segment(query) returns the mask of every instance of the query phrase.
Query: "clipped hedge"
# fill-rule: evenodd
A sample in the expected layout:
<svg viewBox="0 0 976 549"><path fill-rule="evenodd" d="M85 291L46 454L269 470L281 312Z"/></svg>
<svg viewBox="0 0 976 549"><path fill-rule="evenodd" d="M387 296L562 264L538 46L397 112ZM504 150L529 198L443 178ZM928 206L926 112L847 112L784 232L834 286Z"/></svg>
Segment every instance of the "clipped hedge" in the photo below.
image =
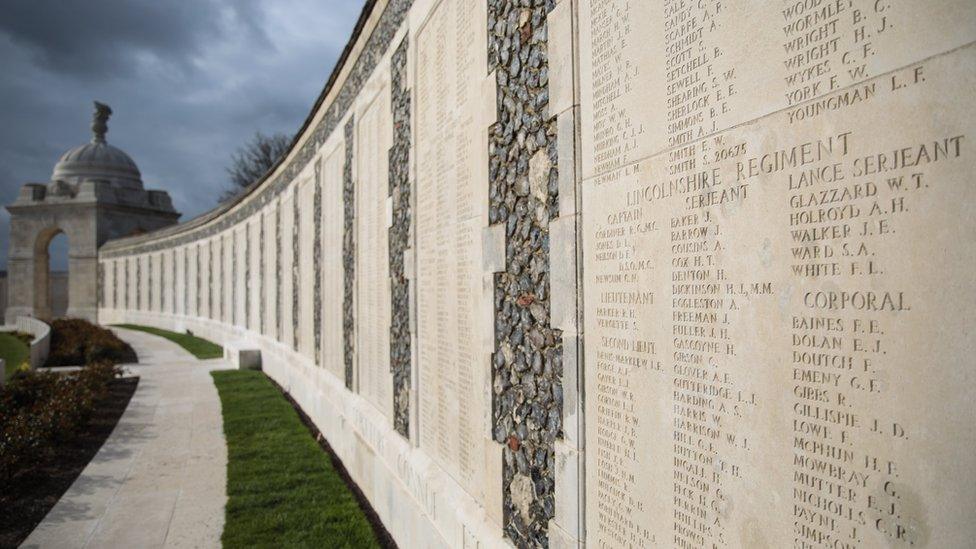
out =
<svg viewBox="0 0 976 549"><path fill-rule="evenodd" d="M95 402L108 395L109 382L122 375L122 370L109 361L93 363L78 371L65 374L30 371L17 373L6 385L0 393L0 480L10 479L16 471L31 461L50 451L58 443L77 435L85 425L93 410Z"/></svg>
<svg viewBox="0 0 976 549"><path fill-rule="evenodd" d="M130 363L138 361L133 349L109 330L80 319L59 319L52 322L50 352L46 366L66 366L90 364L103 361L109 361L115 363Z"/></svg>

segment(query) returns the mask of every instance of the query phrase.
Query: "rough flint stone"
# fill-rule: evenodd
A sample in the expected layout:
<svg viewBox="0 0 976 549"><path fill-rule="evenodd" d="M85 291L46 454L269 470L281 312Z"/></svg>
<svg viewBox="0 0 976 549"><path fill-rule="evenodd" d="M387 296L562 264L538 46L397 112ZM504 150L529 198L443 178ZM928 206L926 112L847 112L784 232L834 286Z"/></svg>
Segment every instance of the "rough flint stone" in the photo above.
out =
<svg viewBox="0 0 976 549"><path fill-rule="evenodd" d="M534 441L536 452L515 454L515 467L507 457L503 470L505 534L518 546L547 547L547 527L553 513L552 444L555 435L547 418L561 414L562 392L553 388L561 369L554 367L554 355L561 352L559 334L549 326L549 219L558 214L558 179L556 170L555 119L543 120L539 114L548 111L548 36L545 15L556 4L550 0L488 0L489 70L495 69L498 99L497 125L489 133L490 177L489 211L497 207L497 213L491 215L491 223L506 223L506 270L495 277L496 315L495 351L511 346L517 349L515 362L493 367L494 387L506 387L494 398L495 438L501 442L514 434L521 441ZM536 167L538 174L530 174L530 161L540 149L548 161ZM531 478L534 484L529 494L515 483L520 474ZM532 301L513 306L525 294L533 295ZM523 183L528 175L528 191Z"/></svg>

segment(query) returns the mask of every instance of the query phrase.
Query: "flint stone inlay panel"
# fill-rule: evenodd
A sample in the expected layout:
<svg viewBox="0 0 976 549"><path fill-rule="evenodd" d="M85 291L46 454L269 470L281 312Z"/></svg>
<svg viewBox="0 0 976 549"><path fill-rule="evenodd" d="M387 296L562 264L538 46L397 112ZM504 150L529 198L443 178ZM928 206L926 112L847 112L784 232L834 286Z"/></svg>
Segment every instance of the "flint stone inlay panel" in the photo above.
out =
<svg viewBox="0 0 976 549"><path fill-rule="evenodd" d="M976 531L971 518L976 455L973 451L973 264L972 238L960 248L959 235L975 235L972 136L976 128L970 90L976 89L976 4L952 1L735 3L719 2L629 3L582 0L580 12L583 198L587 546L958 547L971 545Z"/></svg>
<svg viewBox="0 0 976 549"><path fill-rule="evenodd" d="M250 274L248 278L250 284L250 288L248 293L250 301L249 314L249 329L257 333L261 333L263 329L263 312L266 308L263 296L263 270L264 264L263 213L258 213L250 226L250 236L249 240L251 261L250 262Z"/></svg>
<svg viewBox="0 0 976 549"><path fill-rule="evenodd" d="M105 290L106 286L105 267L103 262L96 262L97 278L96 286L97 298L96 302L98 307L106 307Z"/></svg>
<svg viewBox="0 0 976 549"><path fill-rule="evenodd" d="M268 214L266 210L260 214L258 219L259 227L258 247L259 253L258 271L259 280L258 284L259 288L258 299L259 303L258 308L259 321L258 331L263 334L267 334L267 319L269 308L267 305L272 300L268 298L267 281L277 275L272 272L270 277L266 271L267 267L267 242L265 237L268 218Z"/></svg>
<svg viewBox="0 0 976 549"><path fill-rule="evenodd" d="M282 310L284 287L284 276L282 276L282 247L283 247L281 226L282 222L281 212L282 206L281 198L279 197L274 207L275 257L275 278L276 282L275 291L275 337L279 342L283 341L282 320Z"/></svg>
<svg viewBox="0 0 976 549"><path fill-rule="evenodd" d="M251 251L252 247L251 240L251 230L252 224L249 222L244 224L242 232L243 241L242 245L244 249L243 258L243 301L242 305L243 309L243 316L242 325L246 327L250 328L252 323L252 310L253 302L251 292L252 289L251 278L252 267L251 262Z"/></svg>
<svg viewBox="0 0 976 549"><path fill-rule="evenodd" d="M313 261L314 272L313 277L314 290L313 305L314 361L316 365L321 365L322 343L322 267L321 263L323 255L322 246L322 184L321 180L322 163L320 159L314 162L314 177L313 218L314 226L313 249L314 256Z"/></svg>
<svg viewBox="0 0 976 549"><path fill-rule="evenodd" d="M292 320L291 324L292 334L292 347L295 351L299 350L300 331L299 326L301 315L300 292L299 288L301 261L301 211L300 207L299 184L296 185L292 195L292 208L291 227L292 243L291 268L291 287L292 305L291 310Z"/></svg>
<svg viewBox="0 0 976 549"><path fill-rule="evenodd" d="M410 172L411 125L410 117L411 101L410 91L406 88L408 39L404 38L391 60L391 72L392 90L391 96L394 132L393 145L389 152L389 192L392 200L393 216L389 239L389 267L391 286L390 364L393 377L393 403L394 427L403 437L409 437L411 388L412 354L410 314L410 284L406 277L404 261L406 250L410 245L410 231L412 222Z"/></svg>
<svg viewBox="0 0 976 549"><path fill-rule="evenodd" d="M549 221L558 216L558 182L555 116L549 116L547 16L555 4L550 0L488 0L488 60L497 80L497 121L490 131L489 223L505 227L505 271L495 276L495 352L493 358L493 438L504 445L503 507L506 534L519 546L548 547L548 523L555 511L554 493L555 441L561 433L562 409L562 334L550 326Z"/></svg>
<svg viewBox="0 0 976 549"><path fill-rule="evenodd" d="M344 128L345 152L343 175L343 255L343 317L344 379L347 388L353 389L354 385L355 315L354 293L355 281L356 246L354 229L355 223L355 184L353 178L354 146L354 117L350 116Z"/></svg>
<svg viewBox="0 0 976 549"><path fill-rule="evenodd" d="M293 289L295 285L295 278L292 274L292 268L296 263L295 247L298 245L291 241L292 236L286 236L281 243L282 253L281 261L282 269L279 277L282 282L281 290L282 290L281 342L289 347L294 348L294 327L295 310L293 300ZM292 235L295 218L293 205L295 198L294 193L290 193L282 197L281 204L281 234L286 235Z"/></svg>
<svg viewBox="0 0 976 549"><path fill-rule="evenodd" d="M211 320L216 320L220 293L218 287L213 284L220 279L219 265L217 260L220 248L214 249L214 245L220 243L214 238L210 238L210 267L209 271L210 277L209 283L210 289L210 307L209 316Z"/></svg>

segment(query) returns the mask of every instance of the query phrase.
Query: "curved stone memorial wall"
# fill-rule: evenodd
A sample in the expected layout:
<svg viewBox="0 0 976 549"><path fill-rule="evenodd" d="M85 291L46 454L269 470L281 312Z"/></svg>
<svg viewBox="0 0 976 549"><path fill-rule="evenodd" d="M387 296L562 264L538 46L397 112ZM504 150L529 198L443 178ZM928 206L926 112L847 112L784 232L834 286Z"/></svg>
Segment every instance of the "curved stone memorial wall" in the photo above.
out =
<svg viewBox="0 0 976 549"><path fill-rule="evenodd" d="M326 436L395 539L402 547L963 547L976 536L971 514L976 505L976 405L976 324L974 187L972 90L976 89L976 4L962 0L798 0L774 2L575 0L378 0L368 2L347 48L286 157L246 194L188 223L107 244L99 251L100 321L148 324L260 349L265 372L289 391Z"/></svg>

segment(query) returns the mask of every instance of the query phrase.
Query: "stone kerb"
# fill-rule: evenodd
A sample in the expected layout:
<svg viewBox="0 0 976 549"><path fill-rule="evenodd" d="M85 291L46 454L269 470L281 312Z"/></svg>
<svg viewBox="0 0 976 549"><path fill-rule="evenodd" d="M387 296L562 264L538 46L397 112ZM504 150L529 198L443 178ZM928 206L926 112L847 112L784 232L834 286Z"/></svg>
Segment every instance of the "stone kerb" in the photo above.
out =
<svg viewBox="0 0 976 549"><path fill-rule="evenodd" d="M16 320L16 329L21 332L30 333L33 337L30 347L30 363L32 369L36 369L44 365L48 357L50 348L50 327L47 323L32 317L19 316Z"/></svg>

